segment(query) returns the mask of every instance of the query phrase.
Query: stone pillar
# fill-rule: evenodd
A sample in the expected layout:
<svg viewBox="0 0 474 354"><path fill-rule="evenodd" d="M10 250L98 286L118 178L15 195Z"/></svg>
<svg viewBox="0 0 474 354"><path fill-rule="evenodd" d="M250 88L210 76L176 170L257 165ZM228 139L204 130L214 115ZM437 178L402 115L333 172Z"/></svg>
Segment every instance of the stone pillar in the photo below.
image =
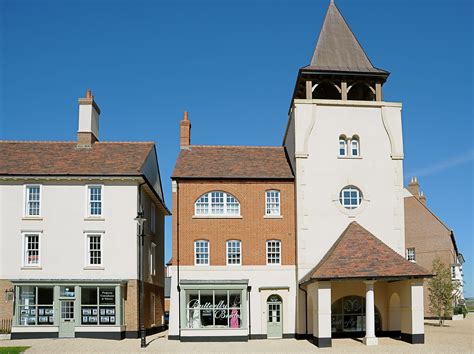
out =
<svg viewBox="0 0 474 354"><path fill-rule="evenodd" d="M306 99L312 99L312 81L306 81Z"/></svg>
<svg viewBox="0 0 474 354"><path fill-rule="evenodd" d="M375 313L374 290L374 285L375 281L366 281L366 307L365 305L366 311L365 321L366 327L366 335L364 338L364 344L369 345L378 345L378 340L375 335Z"/></svg>
<svg viewBox="0 0 474 354"><path fill-rule="evenodd" d="M408 290L408 300L407 302L408 308L405 308L404 319L406 321L402 321L401 335L401 339L412 344L424 344L424 307L423 300L424 302L423 289L423 279L415 279L407 282Z"/></svg>
<svg viewBox="0 0 474 354"><path fill-rule="evenodd" d="M376 100L377 101L381 101L383 100L382 93L382 84L378 82L377 82L375 86Z"/></svg>
<svg viewBox="0 0 474 354"><path fill-rule="evenodd" d="M346 81L342 81L341 84L341 99L343 100L347 100L347 94L348 92L347 83Z"/></svg>
<svg viewBox="0 0 474 354"><path fill-rule="evenodd" d="M313 336L312 340L313 344L319 347L332 347L331 330L331 282L318 282L308 285L308 294L312 297L313 311L312 321L313 323Z"/></svg>

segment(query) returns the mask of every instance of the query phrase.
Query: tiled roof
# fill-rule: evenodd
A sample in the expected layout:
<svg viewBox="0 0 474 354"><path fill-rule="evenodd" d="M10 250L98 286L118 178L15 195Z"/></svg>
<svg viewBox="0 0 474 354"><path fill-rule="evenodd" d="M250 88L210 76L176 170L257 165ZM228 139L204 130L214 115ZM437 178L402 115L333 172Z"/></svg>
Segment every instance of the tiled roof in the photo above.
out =
<svg viewBox="0 0 474 354"><path fill-rule="evenodd" d="M324 21L311 62L309 66L302 68L309 70L334 71L352 72L373 73L377 74L388 75L388 72L374 67L355 36L332 0L325 16Z"/></svg>
<svg viewBox="0 0 474 354"><path fill-rule="evenodd" d="M269 179L293 179L293 174L283 147L233 146L200 146L192 145L187 148L180 151L172 177L173 178L233 178L238 179L242 178Z"/></svg>
<svg viewBox="0 0 474 354"><path fill-rule="evenodd" d="M312 269L300 282L303 283L312 280L320 280L362 278L372 279L381 278L404 278L430 276L430 272L422 267L405 259L384 243L356 222L352 222L345 230L317 266Z"/></svg>
<svg viewBox="0 0 474 354"><path fill-rule="evenodd" d="M119 175L141 175L141 169L154 144L150 142L95 142L91 148L78 148L76 142L31 142L9 141L0 141L0 175Z"/></svg>

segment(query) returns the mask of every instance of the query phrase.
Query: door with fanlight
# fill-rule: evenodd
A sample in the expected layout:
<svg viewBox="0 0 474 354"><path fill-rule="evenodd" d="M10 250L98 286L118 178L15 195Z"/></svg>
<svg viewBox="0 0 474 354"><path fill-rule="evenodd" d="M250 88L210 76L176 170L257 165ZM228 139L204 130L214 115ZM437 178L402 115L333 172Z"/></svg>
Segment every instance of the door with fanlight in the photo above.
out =
<svg viewBox="0 0 474 354"><path fill-rule="evenodd" d="M276 295L270 295L267 300L267 338L282 338L283 330L283 324L282 317L283 309L282 300L280 296Z"/></svg>

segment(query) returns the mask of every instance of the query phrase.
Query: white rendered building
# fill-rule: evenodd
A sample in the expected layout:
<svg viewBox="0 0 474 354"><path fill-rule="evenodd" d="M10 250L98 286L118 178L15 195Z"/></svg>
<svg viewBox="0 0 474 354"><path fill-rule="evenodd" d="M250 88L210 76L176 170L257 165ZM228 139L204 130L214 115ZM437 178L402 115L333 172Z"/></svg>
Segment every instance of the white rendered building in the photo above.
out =
<svg viewBox="0 0 474 354"><path fill-rule="evenodd" d="M138 300L139 276L139 231L136 219L138 211L143 211L146 219L144 232L145 292L145 325L148 331L157 331L163 328L164 246L164 216L170 214L164 203L154 143L144 142L99 142L99 109L89 90L86 98L79 99L79 129L77 142L36 142L0 141L0 293L9 295L0 307L2 319L13 318L11 339L50 337L78 337L111 338L137 337L139 328Z"/></svg>

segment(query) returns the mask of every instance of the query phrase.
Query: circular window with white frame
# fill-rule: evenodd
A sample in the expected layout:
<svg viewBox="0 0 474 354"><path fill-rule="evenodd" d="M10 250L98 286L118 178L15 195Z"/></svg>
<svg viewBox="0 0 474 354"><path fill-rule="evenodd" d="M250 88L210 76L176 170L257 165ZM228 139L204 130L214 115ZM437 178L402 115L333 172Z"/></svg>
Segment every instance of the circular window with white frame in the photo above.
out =
<svg viewBox="0 0 474 354"><path fill-rule="evenodd" d="M345 187L340 191L339 200L340 202L343 207L350 210L358 208L361 205L362 201L362 192L357 187L350 185Z"/></svg>

